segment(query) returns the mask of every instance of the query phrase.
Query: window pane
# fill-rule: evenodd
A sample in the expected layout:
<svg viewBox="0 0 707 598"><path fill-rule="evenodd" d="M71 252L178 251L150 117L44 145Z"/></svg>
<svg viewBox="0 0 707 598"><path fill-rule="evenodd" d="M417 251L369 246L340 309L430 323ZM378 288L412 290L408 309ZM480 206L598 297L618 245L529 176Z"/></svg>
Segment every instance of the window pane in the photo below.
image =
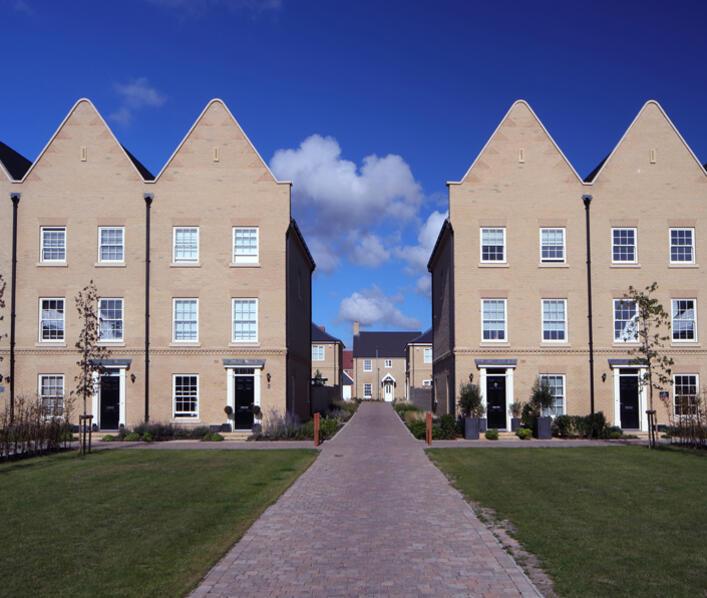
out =
<svg viewBox="0 0 707 598"><path fill-rule="evenodd" d="M123 339L123 299L101 299L99 303L99 311L100 341L118 341Z"/></svg>
<svg viewBox="0 0 707 598"><path fill-rule="evenodd" d="M506 336L505 327L505 300L483 300L483 340L505 340Z"/></svg>
<svg viewBox="0 0 707 598"><path fill-rule="evenodd" d="M698 384L696 375L676 375L674 379L674 388L675 410L675 415L692 415L696 413L697 405L697 394Z"/></svg>
<svg viewBox="0 0 707 598"><path fill-rule="evenodd" d="M635 229L612 229L612 256L614 262L636 262L636 233Z"/></svg>
<svg viewBox="0 0 707 598"><path fill-rule="evenodd" d="M670 229L670 258L671 262L681 262L692 263L694 259L693 229Z"/></svg>
<svg viewBox="0 0 707 598"><path fill-rule="evenodd" d="M258 255L258 229L254 227L249 228L234 228L234 262L256 262Z"/></svg>
<svg viewBox="0 0 707 598"><path fill-rule="evenodd" d="M503 228L494 229L486 228L481 230L482 240L482 261L505 261L504 230Z"/></svg>
<svg viewBox="0 0 707 598"><path fill-rule="evenodd" d="M637 315L637 307L635 301L625 300L614 300L614 341L629 342L638 340Z"/></svg>
<svg viewBox="0 0 707 598"><path fill-rule="evenodd" d="M555 229L541 229L541 260L544 262L564 261L564 229L559 228Z"/></svg>
<svg viewBox="0 0 707 598"><path fill-rule="evenodd" d="M432 363L433 356L432 353L432 348L428 348L430 347L424 349L424 363Z"/></svg>
<svg viewBox="0 0 707 598"><path fill-rule="evenodd" d="M198 413L198 376L194 375L176 375L174 378L174 417L197 417Z"/></svg>
<svg viewBox="0 0 707 598"><path fill-rule="evenodd" d="M372 371L372 361L369 359L365 359L364 362L363 369L368 372Z"/></svg>
<svg viewBox="0 0 707 598"><path fill-rule="evenodd" d="M194 227L184 228L175 228L174 235L174 262L197 262L199 257L198 254L198 229Z"/></svg>
<svg viewBox="0 0 707 598"><path fill-rule="evenodd" d="M245 300L234 300L233 305L233 340L237 342L252 342L257 341L257 301L253 299Z"/></svg>
<svg viewBox="0 0 707 598"><path fill-rule="evenodd" d="M174 301L174 341L198 341L198 303L196 299L179 299Z"/></svg>
<svg viewBox="0 0 707 598"><path fill-rule="evenodd" d="M42 261L65 261L66 257L66 228L42 228Z"/></svg>
<svg viewBox="0 0 707 598"><path fill-rule="evenodd" d="M696 340L696 310L695 301L691 299L674 299L672 302L672 336L673 340Z"/></svg>
<svg viewBox="0 0 707 598"><path fill-rule="evenodd" d="M545 374L540 376L541 382L547 383L550 389L554 399L553 405L549 408L543 410L544 415L556 416L564 414L564 403L565 397L564 380L564 376L560 375L551 375Z"/></svg>
<svg viewBox="0 0 707 598"><path fill-rule="evenodd" d="M325 358L325 349L323 345L312 345L312 360L317 361L323 361Z"/></svg>
<svg viewBox="0 0 707 598"><path fill-rule="evenodd" d="M45 415L50 416L60 416L63 414L64 392L64 377L61 375L42 375L40 378L40 396L42 405Z"/></svg>
<svg viewBox="0 0 707 598"><path fill-rule="evenodd" d="M542 300L543 320L543 340L550 341L561 341L566 339L566 304L564 300Z"/></svg>
<svg viewBox="0 0 707 598"><path fill-rule="evenodd" d="M100 261L120 262L124 260L124 228L103 228L99 229L100 247Z"/></svg>
<svg viewBox="0 0 707 598"><path fill-rule="evenodd" d="M364 383L364 397L369 397L369 399L372 395L372 384L370 383Z"/></svg>
<svg viewBox="0 0 707 598"><path fill-rule="evenodd" d="M43 299L41 302L40 327L41 331L41 339L45 341L59 341L64 340L64 299Z"/></svg>

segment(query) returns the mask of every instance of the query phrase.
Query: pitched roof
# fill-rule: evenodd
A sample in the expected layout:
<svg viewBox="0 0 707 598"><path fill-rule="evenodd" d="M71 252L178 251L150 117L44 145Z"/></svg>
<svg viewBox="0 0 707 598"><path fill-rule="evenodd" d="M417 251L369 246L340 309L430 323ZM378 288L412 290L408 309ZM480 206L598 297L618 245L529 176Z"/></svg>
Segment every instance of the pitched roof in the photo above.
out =
<svg viewBox="0 0 707 598"><path fill-rule="evenodd" d="M433 335L432 328L430 328L422 334L416 338L412 339L408 344L432 344L433 339Z"/></svg>
<svg viewBox="0 0 707 598"><path fill-rule="evenodd" d="M370 331L368 332L360 332L359 335L354 336L353 343L353 353L354 357L379 357L383 358L404 357L407 344L413 339L421 335L421 331L397 331L391 332L385 331Z"/></svg>
<svg viewBox="0 0 707 598"><path fill-rule="evenodd" d="M342 364L344 370L353 370L353 351L350 349L344 349L342 356Z"/></svg>
<svg viewBox="0 0 707 598"><path fill-rule="evenodd" d="M7 145L0 141L0 162L12 179L20 180L29 169L32 162Z"/></svg>
<svg viewBox="0 0 707 598"><path fill-rule="evenodd" d="M344 370L343 375L343 384L348 386L354 384L353 378L347 374Z"/></svg>
<svg viewBox="0 0 707 598"><path fill-rule="evenodd" d="M589 174L584 177L584 182L589 183L593 182L594 179L605 163L609 157L610 154L607 154L597 165Z"/></svg>
<svg viewBox="0 0 707 598"><path fill-rule="evenodd" d="M121 146L129 158L133 163L145 181L153 181L155 177L152 172L148 170L146 166L137 159L125 146L121 144Z"/></svg>
<svg viewBox="0 0 707 598"><path fill-rule="evenodd" d="M333 336L326 332L324 328L312 322L311 327L311 336L312 342L331 342L335 343L337 342L343 344L341 340Z"/></svg>
<svg viewBox="0 0 707 598"><path fill-rule="evenodd" d="M449 218L446 218L440 230L428 261L427 266L428 272L432 273L432 263L436 255L438 249L441 244L443 239L448 231L449 232L453 233L453 229Z"/></svg>

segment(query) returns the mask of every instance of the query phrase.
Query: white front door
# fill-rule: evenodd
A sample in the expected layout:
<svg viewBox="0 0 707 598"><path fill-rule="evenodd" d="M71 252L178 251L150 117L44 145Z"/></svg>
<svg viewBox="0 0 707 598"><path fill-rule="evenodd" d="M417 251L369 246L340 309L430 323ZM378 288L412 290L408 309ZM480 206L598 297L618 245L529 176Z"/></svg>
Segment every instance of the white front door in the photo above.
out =
<svg viewBox="0 0 707 598"><path fill-rule="evenodd" d="M394 393L393 391L394 385L391 381L384 382L384 400L387 402L392 402L394 397Z"/></svg>

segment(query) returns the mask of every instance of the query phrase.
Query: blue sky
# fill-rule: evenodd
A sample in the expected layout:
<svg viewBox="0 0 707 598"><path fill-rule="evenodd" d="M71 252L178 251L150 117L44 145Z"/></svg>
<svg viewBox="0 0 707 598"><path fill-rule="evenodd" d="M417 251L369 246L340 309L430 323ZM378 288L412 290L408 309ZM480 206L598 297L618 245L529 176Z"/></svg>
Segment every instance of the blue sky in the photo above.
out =
<svg viewBox="0 0 707 598"><path fill-rule="evenodd" d="M430 326L424 263L446 208L446 180L459 180L514 99L527 99L578 171L584 175L609 152L647 98L659 100L700 159L707 162L707 3L703 1L520 2L245 0L128 0L118 3L0 0L0 29L4 50L3 91L0 97L0 138L33 160L78 97L91 97L120 140L152 170L159 170L210 98L223 97L262 155L282 178L294 179L294 212L320 264L314 282L314 318L349 344L352 317L359 317L372 329Z"/></svg>

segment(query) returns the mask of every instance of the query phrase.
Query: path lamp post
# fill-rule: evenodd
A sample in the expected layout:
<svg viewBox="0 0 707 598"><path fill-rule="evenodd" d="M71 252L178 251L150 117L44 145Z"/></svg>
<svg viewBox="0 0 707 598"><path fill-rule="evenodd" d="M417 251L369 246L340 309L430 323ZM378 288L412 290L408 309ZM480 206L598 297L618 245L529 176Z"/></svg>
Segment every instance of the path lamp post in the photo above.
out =
<svg viewBox="0 0 707 598"><path fill-rule="evenodd" d="M590 412L593 417L595 410L594 370L593 320L592 299L591 255L590 207L593 195L583 194L582 199L585 209L586 237L586 261L587 283L588 319L588 337L589 359L589 377L590 399Z"/></svg>

